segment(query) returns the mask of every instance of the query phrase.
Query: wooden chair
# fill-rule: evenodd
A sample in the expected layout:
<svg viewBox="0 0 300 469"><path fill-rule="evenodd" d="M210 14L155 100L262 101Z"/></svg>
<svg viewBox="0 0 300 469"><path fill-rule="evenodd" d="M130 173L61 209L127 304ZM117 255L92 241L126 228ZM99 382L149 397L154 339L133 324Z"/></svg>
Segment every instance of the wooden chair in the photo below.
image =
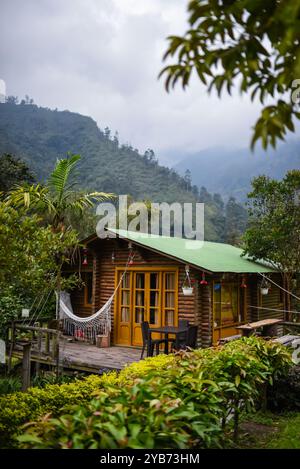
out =
<svg viewBox="0 0 300 469"><path fill-rule="evenodd" d="M143 346L141 354L141 358L142 360L146 347L148 350L148 340L151 340L150 345L150 355L148 356L153 356L154 348L155 346L156 348L156 353L158 356L159 352L159 348L160 344L166 344L166 339L149 339L149 322L144 320L141 324L142 337L143 341Z"/></svg>

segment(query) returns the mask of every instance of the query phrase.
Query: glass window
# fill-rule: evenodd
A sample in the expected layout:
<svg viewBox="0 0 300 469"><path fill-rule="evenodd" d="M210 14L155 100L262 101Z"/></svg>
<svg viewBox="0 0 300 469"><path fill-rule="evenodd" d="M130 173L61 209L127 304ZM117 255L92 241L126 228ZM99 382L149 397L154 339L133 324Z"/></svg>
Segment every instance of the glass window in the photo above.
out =
<svg viewBox="0 0 300 469"><path fill-rule="evenodd" d="M150 321L149 320L150 324L158 324L158 310L155 308L150 308L150 319L149 317Z"/></svg>
<svg viewBox="0 0 300 469"><path fill-rule="evenodd" d="M165 313L165 320L166 326L173 326L174 324L174 319L175 313L174 315L174 310L166 310Z"/></svg>
<svg viewBox="0 0 300 469"><path fill-rule="evenodd" d="M130 288L130 275L127 273L125 273L123 277L122 284L122 288L126 288L126 289Z"/></svg>
<svg viewBox="0 0 300 469"><path fill-rule="evenodd" d="M140 289L144 289L145 287L145 274L143 273L137 273L136 276L136 288Z"/></svg>
<svg viewBox="0 0 300 469"><path fill-rule="evenodd" d="M130 305L130 291L124 290L122 292L121 300L121 304L124 305Z"/></svg>
<svg viewBox="0 0 300 469"><path fill-rule="evenodd" d="M135 321L136 323L140 323L144 321L144 308L142 308L136 307L135 310Z"/></svg>
<svg viewBox="0 0 300 469"><path fill-rule="evenodd" d="M173 273L168 273L166 274L165 275L165 289L168 290L175 290L175 274Z"/></svg>
<svg viewBox="0 0 300 469"><path fill-rule="evenodd" d="M129 308L125 307L122 307L121 310L121 322L129 322L130 315L129 314Z"/></svg>

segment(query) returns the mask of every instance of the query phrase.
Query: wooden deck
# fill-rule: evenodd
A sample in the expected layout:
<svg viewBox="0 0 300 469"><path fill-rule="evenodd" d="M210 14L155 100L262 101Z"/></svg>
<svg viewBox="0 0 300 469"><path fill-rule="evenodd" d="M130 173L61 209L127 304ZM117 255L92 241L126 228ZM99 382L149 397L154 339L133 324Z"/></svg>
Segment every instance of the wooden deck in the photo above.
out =
<svg viewBox="0 0 300 469"><path fill-rule="evenodd" d="M106 348L99 348L94 345L90 345L83 342L69 342L64 339L60 343L60 363L62 367L86 371L97 372L108 370L120 370L128 364L139 361L140 360L141 350L127 347L113 346Z"/></svg>
<svg viewBox="0 0 300 469"><path fill-rule="evenodd" d="M125 347L113 346L106 348L101 348L79 341L71 341L67 337L62 337L59 342L59 365L61 369L69 369L94 373L99 373L111 370L120 370L128 364L140 361L141 349ZM39 353L33 345L31 352L31 362L39 363L45 365L57 367L57 360L50 356L40 352ZM23 355L22 347L16 342L12 355L21 359Z"/></svg>

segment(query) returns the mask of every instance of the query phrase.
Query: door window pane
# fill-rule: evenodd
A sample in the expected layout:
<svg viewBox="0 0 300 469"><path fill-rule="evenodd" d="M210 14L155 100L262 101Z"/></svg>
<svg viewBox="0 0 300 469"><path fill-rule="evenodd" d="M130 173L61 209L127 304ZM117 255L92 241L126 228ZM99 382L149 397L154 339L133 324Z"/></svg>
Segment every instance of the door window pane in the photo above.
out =
<svg viewBox="0 0 300 469"><path fill-rule="evenodd" d="M145 292L143 291L136 291L136 305L139 306L144 306L144 304Z"/></svg>
<svg viewBox="0 0 300 469"><path fill-rule="evenodd" d="M122 291L122 296L121 301L122 305L129 305L130 303L130 292L128 291Z"/></svg>
<svg viewBox="0 0 300 469"><path fill-rule="evenodd" d="M129 317L130 319L129 312L129 308L125 307L122 307L121 310L121 322L129 322Z"/></svg>
<svg viewBox="0 0 300 469"><path fill-rule="evenodd" d="M140 323L144 321L144 308L136 308L135 311L135 321L136 323Z"/></svg>
<svg viewBox="0 0 300 469"><path fill-rule="evenodd" d="M122 288L130 288L130 275L127 273L125 273L123 277L122 284Z"/></svg>
<svg viewBox="0 0 300 469"><path fill-rule="evenodd" d="M144 289L145 287L145 274L143 273L137 273L136 276L136 288L140 289Z"/></svg>
<svg viewBox="0 0 300 469"><path fill-rule="evenodd" d="M175 274L173 273L167 273L165 276L165 289L168 290L175 290Z"/></svg>
<svg viewBox="0 0 300 469"><path fill-rule="evenodd" d="M154 308L150 308L150 315L149 320L150 324L158 324L158 310Z"/></svg>
<svg viewBox="0 0 300 469"><path fill-rule="evenodd" d="M165 297L165 307L175 308L175 293L171 292L166 292Z"/></svg>
<svg viewBox="0 0 300 469"><path fill-rule="evenodd" d="M174 324L174 311L172 310L166 310L165 313L165 322L167 326L173 326Z"/></svg>
<svg viewBox="0 0 300 469"><path fill-rule="evenodd" d="M159 274L157 273L151 273L150 276L150 289L155 290L155 289L159 289Z"/></svg>
<svg viewBox="0 0 300 469"><path fill-rule="evenodd" d="M153 306L158 306L159 304L159 292L157 291L150 291L150 307Z"/></svg>

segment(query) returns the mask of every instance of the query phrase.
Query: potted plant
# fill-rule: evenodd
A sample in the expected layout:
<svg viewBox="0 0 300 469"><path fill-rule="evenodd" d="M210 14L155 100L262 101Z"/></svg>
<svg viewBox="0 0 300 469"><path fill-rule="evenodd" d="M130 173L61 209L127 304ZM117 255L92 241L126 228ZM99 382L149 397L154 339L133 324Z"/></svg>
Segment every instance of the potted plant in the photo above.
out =
<svg viewBox="0 0 300 469"><path fill-rule="evenodd" d="M191 286L184 286L183 284L182 289L184 296L191 296L193 293L193 287Z"/></svg>

